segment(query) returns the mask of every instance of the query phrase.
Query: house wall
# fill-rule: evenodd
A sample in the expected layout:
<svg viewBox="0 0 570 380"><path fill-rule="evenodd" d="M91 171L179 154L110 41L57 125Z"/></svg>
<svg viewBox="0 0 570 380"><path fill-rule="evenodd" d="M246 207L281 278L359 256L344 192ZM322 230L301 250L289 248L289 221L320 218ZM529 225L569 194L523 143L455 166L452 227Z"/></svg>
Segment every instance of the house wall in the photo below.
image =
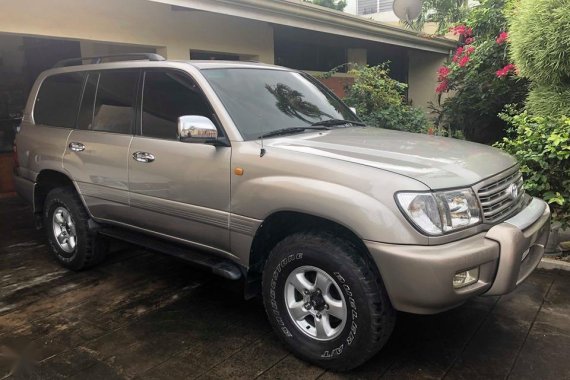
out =
<svg viewBox="0 0 570 380"><path fill-rule="evenodd" d="M329 78L320 78L319 80L326 86L335 93L338 97L343 98L346 96L346 88L354 83L354 77L337 75Z"/></svg>
<svg viewBox="0 0 570 380"><path fill-rule="evenodd" d="M145 46L154 48L169 59L189 59L189 53L191 49L222 52L254 57L262 62L273 63L273 29L268 23L193 10L174 10L171 6L142 0L40 0L2 0L0 16L0 32L30 35Z"/></svg>

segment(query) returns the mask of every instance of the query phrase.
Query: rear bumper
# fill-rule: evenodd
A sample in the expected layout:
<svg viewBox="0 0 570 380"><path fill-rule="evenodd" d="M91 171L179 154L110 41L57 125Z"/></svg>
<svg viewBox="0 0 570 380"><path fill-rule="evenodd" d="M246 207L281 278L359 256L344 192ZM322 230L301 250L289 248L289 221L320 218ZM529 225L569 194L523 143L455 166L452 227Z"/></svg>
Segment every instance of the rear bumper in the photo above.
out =
<svg viewBox="0 0 570 380"><path fill-rule="evenodd" d="M534 198L528 206L515 216L493 227L489 231L454 242L437 246L393 245L369 241L365 242L379 269L393 305L397 310L420 314L432 314L458 306L470 298L479 295L501 295L511 291L531 274L542 258L550 230L550 210L544 201ZM456 273L476 267L480 268L478 281L463 288L455 289L451 283Z"/></svg>

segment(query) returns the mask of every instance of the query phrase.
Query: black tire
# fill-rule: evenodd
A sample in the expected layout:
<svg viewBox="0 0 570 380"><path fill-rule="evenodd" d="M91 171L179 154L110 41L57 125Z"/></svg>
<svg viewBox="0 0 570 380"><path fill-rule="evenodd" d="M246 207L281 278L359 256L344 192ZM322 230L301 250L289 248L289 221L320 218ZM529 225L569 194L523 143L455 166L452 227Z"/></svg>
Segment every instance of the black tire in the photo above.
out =
<svg viewBox="0 0 570 380"><path fill-rule="evenodd" d="M362 364L369 359L383 347L391 334L395 324L396 314L391 304L381 279L371 261L350 242L328 233L312 232L291 235L276 245L270 254L263 271L263 300L269 320L276 333L294 354L302 359L321 367L335 371L344 371L352 369ZM336 282L346 301L346 323L338 329L338 336L322 341L308 335L292 318L286 305L285 287L289 275L296 270L302 270L308 266L318 268L330 276ZM306 320L315 324L317 316L308 316ZM294 298L301 296L294 290Z"/></svg>
<svg viewBox="0 0 570 380"><path fill-rule="evenodd" d="M52 253L61 265L72 270L77 271L89 268L97 264L103 260L108 250L108 241L95 233L89 229L89 216L76 192L73 188L66 187L64 188L56 188L50 191L47 196L45 201L43 213L43 220L48 240ZM67 251L63 249L58 242L53 224L54 213L62 208L68 211L73 223L75 239L75 246Z"/></svg>

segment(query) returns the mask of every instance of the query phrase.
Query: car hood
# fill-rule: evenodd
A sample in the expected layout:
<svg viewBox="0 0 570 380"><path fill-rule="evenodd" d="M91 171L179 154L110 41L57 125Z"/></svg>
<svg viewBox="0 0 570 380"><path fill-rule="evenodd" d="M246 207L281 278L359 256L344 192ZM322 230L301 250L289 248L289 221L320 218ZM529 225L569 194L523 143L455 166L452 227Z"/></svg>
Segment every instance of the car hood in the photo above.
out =
<svg viewBox="0 0 570 380"><path fill-rule="evenodd" d="M471 185L516 165L514 158L500 150L484 145L450 138L403 132L370 127L356 127L352 128L340 128L314 133L308 133L272 139L267 145L296 152L310 154L378 168L416 179L432 189L439 189Z"/></svg>

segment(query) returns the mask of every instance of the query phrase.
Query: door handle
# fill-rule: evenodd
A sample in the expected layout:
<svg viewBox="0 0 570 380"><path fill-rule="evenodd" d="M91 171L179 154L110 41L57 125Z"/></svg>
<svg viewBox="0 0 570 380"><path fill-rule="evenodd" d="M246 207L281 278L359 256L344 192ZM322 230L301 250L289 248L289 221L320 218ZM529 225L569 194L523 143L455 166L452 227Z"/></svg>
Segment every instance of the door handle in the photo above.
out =
<svg viewBox="0 0 570 380"><path fill-rule="evenodd" d="M80 152L85 150L85 145L81 143L77 142L70 142L69 145L70 150L74 151L75 152Z"/></svg>
<svg viewBox="0 0 570 380"><path fill-rule="evenodd" d="M154 161L155 160L155 156L153 154L145 152L139 152L141 151L137 152L134 152L132 155L133 159L138 162L145 163L149 163Z"/></svg>

